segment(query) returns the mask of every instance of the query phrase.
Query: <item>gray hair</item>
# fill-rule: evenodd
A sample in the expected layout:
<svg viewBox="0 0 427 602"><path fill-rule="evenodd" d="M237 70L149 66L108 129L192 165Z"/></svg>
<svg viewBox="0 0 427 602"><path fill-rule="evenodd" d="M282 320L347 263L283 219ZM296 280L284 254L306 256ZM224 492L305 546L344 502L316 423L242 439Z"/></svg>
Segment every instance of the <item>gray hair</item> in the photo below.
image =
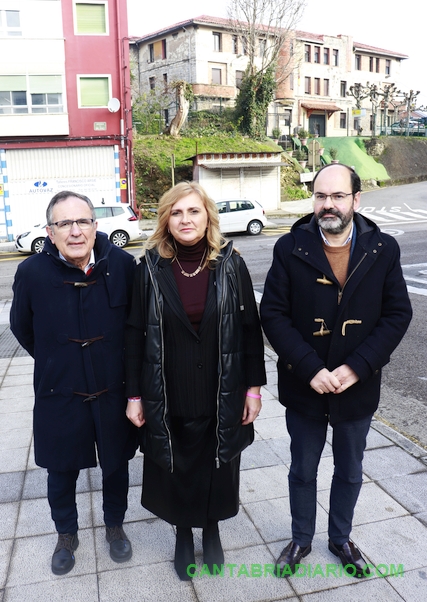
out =
<svg viewBox="0 0 427 602"><path fill-rule="evenodd" d="M49 203L46 212L47 225L52 225L52 215L54 206L60 202L64 201L71 197L75 197L87 203L91 211L93 220L96 221L95 210L93 204L89 198L81 194L69 191L61 191L54 196Z"/></svg>

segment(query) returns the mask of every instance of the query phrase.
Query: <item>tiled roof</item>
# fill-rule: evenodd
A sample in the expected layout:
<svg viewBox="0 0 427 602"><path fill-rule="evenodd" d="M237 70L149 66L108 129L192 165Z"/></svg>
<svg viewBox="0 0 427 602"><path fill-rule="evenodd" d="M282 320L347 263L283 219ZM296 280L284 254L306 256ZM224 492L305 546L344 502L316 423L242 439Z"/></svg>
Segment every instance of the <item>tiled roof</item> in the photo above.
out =
<svg viewBox="0 0 427 602"><path fill-rule="evenodd" d="M151 33L145 35L139 38L134 36L131 38L137 42L147 41L149 39L154 38L160 35L164 35L175 30L187 27L193 25L202 24L228 28L230 23L228 18L214 17L206 15L201 16L176 23ZM357 42L353 42L353 47L355 51L359 50L404 59L409 57L404 54L364 44ZM296 30L295 34L298 39L314 42L323 43L325 35ZM329 36L332 37L341 37L339 36Z"/></svg>
<svg viewBox="0 0 427 602"><path fill-rule="evenodd" d="M393 51L380 48L353 41L353 47L355 51L359 50L363 51L368 52L391 56L404 59L409 58L407 55Z"/></svg>

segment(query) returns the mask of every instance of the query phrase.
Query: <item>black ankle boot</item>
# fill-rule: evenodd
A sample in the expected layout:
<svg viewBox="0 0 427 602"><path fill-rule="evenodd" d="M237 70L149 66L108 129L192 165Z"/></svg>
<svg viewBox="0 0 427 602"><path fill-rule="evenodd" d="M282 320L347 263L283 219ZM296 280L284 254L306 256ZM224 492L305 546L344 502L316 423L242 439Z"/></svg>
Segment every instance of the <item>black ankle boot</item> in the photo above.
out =
<svg viewBox="0 0 427 602"><path fill-rule="evenodd" d="M220 571L224 562L224 555L219 535L218 524L217 522L209 522L207 528L203 529L202 541L203 545L203 562L208 568L211 575L218 570ZM218 568L216 570L215 564Z"/></svg>
<svg viewBox="0 0 427 602"><path fill-rule="evenodd" d="M194 545L192 532L191 528L177 527L176 538L176 542L174 562L174 567L181 581L187 581L192 579L192 573L189 574L187 570L189 565L195 564Z"/></svg>

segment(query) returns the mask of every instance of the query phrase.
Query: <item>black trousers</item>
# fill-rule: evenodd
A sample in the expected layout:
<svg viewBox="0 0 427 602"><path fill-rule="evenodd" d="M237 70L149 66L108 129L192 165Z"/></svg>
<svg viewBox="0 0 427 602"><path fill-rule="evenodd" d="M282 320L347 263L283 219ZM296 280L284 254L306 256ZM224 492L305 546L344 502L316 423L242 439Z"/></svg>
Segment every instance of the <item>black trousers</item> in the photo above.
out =
<svg viewBox="0 0 427 602"><path fill-rule="evenodd" d="M78 529L78 515L76 501L76 483L80 470L61 472L48 470L48 499L51 510L51 515L58 533L76 533ZM104 522L109 527L122 525L127 508L127 499L129 483L128 461L126 460L120 464L118 469L106 478L103 477L103 500Z"/></svg>

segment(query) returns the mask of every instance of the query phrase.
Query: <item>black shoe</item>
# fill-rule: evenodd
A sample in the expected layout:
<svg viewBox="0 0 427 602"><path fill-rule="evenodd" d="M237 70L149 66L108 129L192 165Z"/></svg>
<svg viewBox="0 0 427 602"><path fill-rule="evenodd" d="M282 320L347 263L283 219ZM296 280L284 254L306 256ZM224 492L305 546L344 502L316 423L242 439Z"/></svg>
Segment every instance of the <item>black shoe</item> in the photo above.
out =
<svg viewBox="0 0 427 602"><path fill-rule="evenodd" d="M215 574L217 571L221 571L222 566L224 562L224 554L221 543L218 526L218 522L210 522L207 528L203 529L202 539L203 547L203 562L208 568L211 575Z"/></svg>
<svg viewBox="0 0 427 602"><path fill-rule="evenodd" d="M113 561L120 563L130 560L132 556L132 549L131 544L126 535L122 527L122 526L107 527L106 528L106 539L110 546L110 556Z"/></svg>
<svg viewBox="0 0 427 602"><path fill-rule="evenodd" d="M369 576L371 574L366 562L363 558L358 548L350 541L338 546L330 540L328 545L329 549L334 555L339 557L346 573L350 576L361 578Z"/></svg>
<svg viewBox="0 0 427 602"><path fill-rule="evenodd" d="M195 565L195 560L193 536L191 528L177 527L175 552L174 559L174 567L181 581L188 581L192 579L192 572L188 569L189 565Z"/></svg>
<svg viewBox="0 0 427 602"><path fill-rule="evenodd" d="M275 575L278 577L285 577L294 574L296 565L300 563L302 558L307 556L311 551L311 544L302 548L297 544L291 541L282 551L276 562L276 566L281 568L276 568Z"/></svg>
<svg viewBox="0 0 427 602"><path fill-rule="evenodd" d="M77 548L79 544L77 533L73 534L66 533L68 534L58 534L58 541L52 557L51 570L56 575L64 575L71 571L75 563L75 559L74 552Z"/></svg>

